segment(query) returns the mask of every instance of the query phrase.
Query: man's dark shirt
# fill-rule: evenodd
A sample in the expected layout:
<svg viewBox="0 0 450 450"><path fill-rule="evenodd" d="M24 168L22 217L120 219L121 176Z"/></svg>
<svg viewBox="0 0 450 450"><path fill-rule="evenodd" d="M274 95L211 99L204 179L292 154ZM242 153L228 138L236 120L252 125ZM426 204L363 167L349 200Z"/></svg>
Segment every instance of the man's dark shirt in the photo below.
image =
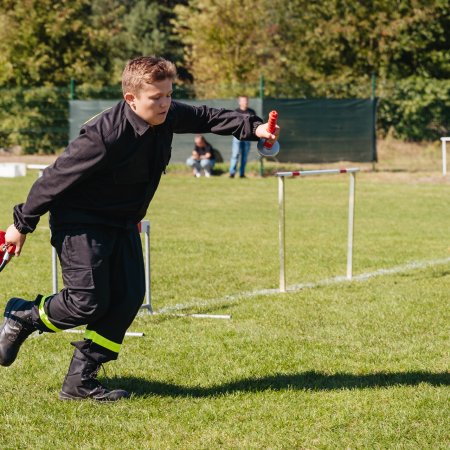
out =
<svg viewBox="0 0 450 450"><path fill-rule="evenodd" d="M127 227L137 223L144 217L160 181L161 176L170 160L173 133L189 133L202 134L210 132L223 135L232 135L241 140L258 140L254 132L263 120L256 116L243 116L231 111L203 106L196 107L173 101L164 124L153 127L134 113L124 100L115 106L92 119L83 126L79 135L33 185L25 202L14 207L14 223L18 231L25 234L33 231L42 215L50 211L52 228L78 224L99 224L111 226Z"/></svg>
<svg viewBox="0 0 450 450"><path fill-rule="evenodd" d="M252 116L256 116L256 112L252 108L248 108L245 110L243 110L239 108L238 107L235 111L240 113L240 114ZM248 140L250 139L245 139ZM241 140L243 140L242 138Z"/></svg>
<svg viewBox="0 0 450 450"><path fill-rule="evenodd" d="M248 108L245 110L243 110L239 108L235 109L235 111L239 113L252 116L256 116L256 112L252 108Z"/></svg>
<svg viewBox="0 0 450 450"><path fill-rule="evenodd" d="M210 155L208 159L214 159L213 148L208 142L205 142L205 144L203 147L196 145L194 146L194 150L199 156L203 156L209 153Z"/></svg>

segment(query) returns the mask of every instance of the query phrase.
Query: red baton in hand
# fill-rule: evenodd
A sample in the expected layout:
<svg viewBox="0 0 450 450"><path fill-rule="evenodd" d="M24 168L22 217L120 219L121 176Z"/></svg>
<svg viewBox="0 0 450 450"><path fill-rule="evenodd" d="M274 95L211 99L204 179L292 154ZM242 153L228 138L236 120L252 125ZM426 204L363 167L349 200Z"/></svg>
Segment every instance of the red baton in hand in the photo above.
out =
<svg viewBox="0 0 450 450"><path fill-rule="evenodd" d="M265 139L261 139L257 144L257 148L260 155L264 157L273 157L277 155L280 149L280 146L278 142L270 143ZM268 124L268 130L271 134L275 133L277 121L278 115L277 111L271 111L269 115Z"/></svg>

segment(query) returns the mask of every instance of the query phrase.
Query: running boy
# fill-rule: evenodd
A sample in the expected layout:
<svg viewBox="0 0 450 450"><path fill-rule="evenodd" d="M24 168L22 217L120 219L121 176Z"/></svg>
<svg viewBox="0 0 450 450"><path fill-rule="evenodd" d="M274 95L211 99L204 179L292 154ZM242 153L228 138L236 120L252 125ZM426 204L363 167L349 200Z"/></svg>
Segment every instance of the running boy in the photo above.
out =
<svg viewBox="0 0 450 450"><path fill-rule="evenodd" d="M113 401L130 396L124 389L109 390L95 378L102 363L117 359L125 333L135 317L143 301L145 290L144 264L137 224L145 215L170 158L173 133L214 133L234 136L240 140L277 139L278 132L270 134L260 118L222 109L189 106L172 100L172 85L176 75L175 65L165 59L153 56L136 58L128 62L122 75L123 101L92 119L83 126L79 135L33 185L25 202L14 207L14 224L8 227L5 238L7 243L16 245L16 255L20 254L28 234L34 231L42 215L50 211L51 241L59 256L65 288L57 294L37 297L33 302L14 297L7 302L4 322L0 330L0 365L10 366L16 358L21 345L33 331L56 332L86 324L84 340L71 343L76 348L58 398L70 400L90 398L100 401Z"/></svg>

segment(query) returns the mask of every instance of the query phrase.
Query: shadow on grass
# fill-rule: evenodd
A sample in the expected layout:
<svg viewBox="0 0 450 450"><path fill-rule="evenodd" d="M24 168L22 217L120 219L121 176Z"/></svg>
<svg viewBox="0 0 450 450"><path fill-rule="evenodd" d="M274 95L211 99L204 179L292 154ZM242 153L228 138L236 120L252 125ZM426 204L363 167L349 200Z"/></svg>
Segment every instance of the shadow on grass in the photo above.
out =
<svg viewBox="0 0 450 450"><path fill-rule="evenodd" d="M346 373L328 374L312 371L295 374L275 374L270 376L258 378L249 378L208 387L182 386L174 384L148 380L135 377L116 377L109 380L108 384L110 388L123 388L137 396L156 395L174 397L211 397L230 394L238 392L260 392L268 390L276 391L291 390L329 391L333 390L379 388L394 386L414 386L423 383L433 386L450 386L450 373L446 372L440 373L419 372L379 373L360 375Z"/></svg>

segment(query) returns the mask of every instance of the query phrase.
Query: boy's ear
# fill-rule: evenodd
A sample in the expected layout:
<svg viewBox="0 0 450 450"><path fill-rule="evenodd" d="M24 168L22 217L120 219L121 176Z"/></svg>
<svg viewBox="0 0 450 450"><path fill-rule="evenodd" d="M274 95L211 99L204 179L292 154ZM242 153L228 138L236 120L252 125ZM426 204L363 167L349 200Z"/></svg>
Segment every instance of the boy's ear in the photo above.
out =
<svg viewBox="0 0 450 450"><path fill-rule="evenodd" d="M135 95L129 92L127 92L124 94L124 98L127 103L134 109L133 106L134 108L135 97L136 99Z"/></svg>

